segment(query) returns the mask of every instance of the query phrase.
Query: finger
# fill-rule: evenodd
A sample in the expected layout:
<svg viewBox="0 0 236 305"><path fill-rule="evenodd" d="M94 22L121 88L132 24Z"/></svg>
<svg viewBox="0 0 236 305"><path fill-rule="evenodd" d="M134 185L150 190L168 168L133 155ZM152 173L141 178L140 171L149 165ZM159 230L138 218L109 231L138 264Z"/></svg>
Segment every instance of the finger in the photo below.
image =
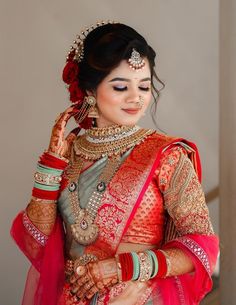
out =
<svg viewBox="0 0 236 305"><path fill-rule="evenodd" d="M70 281L69 279L70 283L74 284L72 283L75 283L78 279L78 277L75 273L70 276Z"/></svg>
<svg viewBox="0 0 236 305"><path fill-rule="evenodd" d="M71 294L73 295L77 294L77 293L79 289L80 288L76 285L73 285L70 290Z"/></svg>
<svg viewBox="0 0 236 305"><path fill-rule="evenodd" d="M55 122L55 125L59 124L60 125L64 122L66 123L69 119L71 116L75 115L79 111L77 107L73 106L68 107L64 112L63 112L58 116Z"/></svg>
<svg viewBox="0 0 236 305"><path fill-rule="evenodd" d="M86 282L81 288L80 286L77 292L77 296L80 298L84 297L94 285L94 283L90 281L88 282Z"/></svg>
<svg viewBox="0 0 236 305"><path fill-rule="evenodd" d="M87 275L78 279L77 280L77 284L80 288L81 287L86 283L90 281L90 279Z"/></svg>
<svg viewBox="0 0 236 305"><path fill-rule="evenodd" d="M97 291L98 293L98 288L95 286L94 286L85 294L88 299L91 299L94 295Z"/></svg>
<svg viewBox="0 0 236 305"><path fill-rule="evenodd" d="M76 138L78 134L81 129L82 128L76 127L78 128L73 129L67 136L65 140L67 141L69 147L72 143Z"/></svg>

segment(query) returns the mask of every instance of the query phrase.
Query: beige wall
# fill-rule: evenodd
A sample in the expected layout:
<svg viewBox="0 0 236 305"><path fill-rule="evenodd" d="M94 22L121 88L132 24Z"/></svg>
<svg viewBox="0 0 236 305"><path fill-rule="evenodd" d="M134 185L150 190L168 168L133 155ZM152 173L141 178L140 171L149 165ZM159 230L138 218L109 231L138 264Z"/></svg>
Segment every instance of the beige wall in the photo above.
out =
<svg viewBox="0 0 236 305"><path fill-rule="evenodd" d="M66 53L77 32L84 26L101 19L112 19L126 23L134 27L144 35L157 51L157 72L167 85L163 92L158 109L158 118L159 126L170 134L182 136L196 142L200 150L203 166L203 187L207 192L218 184L218 30L218 0L198 1L180 0L113 1L107 0L94 1L76 0L64 1L60 0L42 1L31 0L13 1L0 1L0 46L1 104L0 118L1 128L1 201L2 211L0 215L1 248L0 273L1 286L0 290L0 303L9 305L20 304L28 263L9 237L10 224L17 211L24 208L30 196L32 184L32 177L38 157L47 146L51 127L55 118L68 104L66 91L60 77ZM216 230L218 226L217 215L217 205L210 207ZM150 117L146 116L143 126L151 127Z"/></svg>

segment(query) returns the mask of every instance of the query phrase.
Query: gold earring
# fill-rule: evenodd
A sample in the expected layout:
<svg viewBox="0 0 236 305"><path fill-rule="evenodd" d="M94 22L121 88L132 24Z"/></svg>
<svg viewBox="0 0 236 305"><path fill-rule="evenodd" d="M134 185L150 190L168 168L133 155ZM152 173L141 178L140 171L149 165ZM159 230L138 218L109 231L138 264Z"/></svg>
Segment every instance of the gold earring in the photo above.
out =
<svg viewBox="0 0 236 305"><path fill-rule="evenodd" d="M90 118L99 118L98 110L96 106L96 98L93 96L91 95L86 97L86 102L92 107L89 109L88 116Z"/></svg>

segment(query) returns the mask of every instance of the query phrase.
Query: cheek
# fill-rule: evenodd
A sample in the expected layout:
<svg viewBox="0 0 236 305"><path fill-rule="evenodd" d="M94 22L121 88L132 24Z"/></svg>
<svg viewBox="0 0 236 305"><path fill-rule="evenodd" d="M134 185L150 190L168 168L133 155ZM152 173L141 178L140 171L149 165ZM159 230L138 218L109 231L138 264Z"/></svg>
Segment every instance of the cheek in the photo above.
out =
<svg viewBox="0 0 236 305"><path fill-rule="evenodd" d="M151 91L150 93L149 93L145 96L145 100L144 107L147 108L151 101L152 97Z"/></svg>
<svg viewBox="0 0 236 305"><path fill-rule="evenodd" d="M103 107L114 106L119 106L121 99L121 98L117 92L116 92L112 89L105 89L97 92L97 98L98 108L99 106Z"/></svg>

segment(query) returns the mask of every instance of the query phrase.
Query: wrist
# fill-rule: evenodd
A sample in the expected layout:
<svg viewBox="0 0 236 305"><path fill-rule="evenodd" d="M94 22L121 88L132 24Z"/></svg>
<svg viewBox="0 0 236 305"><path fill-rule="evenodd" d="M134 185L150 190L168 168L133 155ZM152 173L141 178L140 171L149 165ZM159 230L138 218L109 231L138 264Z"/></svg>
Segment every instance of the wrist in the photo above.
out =
<svg viewBox="0 0 236 305"><path fill-rule="evenodd" d="M34 175L35 181L34 186L32 192L32 196L40 199L47 200L57 200L59 195L61 182L62 180L62 175L64 171L68 164L68 160L58 158L54 155L52 155L48 152L44 152L42 156L40 156L39 161L37 165L37 170Z"/></svg>
<svg viewBox="0 0 236 305"><path fill-rule="evenodd" d="M133 282L137 280L143 282L156 277L161 278L165 278L169 273L170 265L170 261L164 251L160 250L147 250L143 252L135 252L123 253L116 255L117 266L117 270L119 282L128 281L132 280Z"/></svg>
<svg viewBox="0 0 236 305"><path fill-rule="evenodd" d="M63 156L62 156L58 153L54 152L49 149L47 150L46 150L43 152L51 156L56 158L57 159L61 160L67 163L69 162L69 160Z"/></svg>
<svg viewBox="0 0 236 305"><path fill-rule="evenodd" d="M104 260L98 261L98 266L101 276L105 279L117 276L117 263L115 258L109 258Z"/></svg>

